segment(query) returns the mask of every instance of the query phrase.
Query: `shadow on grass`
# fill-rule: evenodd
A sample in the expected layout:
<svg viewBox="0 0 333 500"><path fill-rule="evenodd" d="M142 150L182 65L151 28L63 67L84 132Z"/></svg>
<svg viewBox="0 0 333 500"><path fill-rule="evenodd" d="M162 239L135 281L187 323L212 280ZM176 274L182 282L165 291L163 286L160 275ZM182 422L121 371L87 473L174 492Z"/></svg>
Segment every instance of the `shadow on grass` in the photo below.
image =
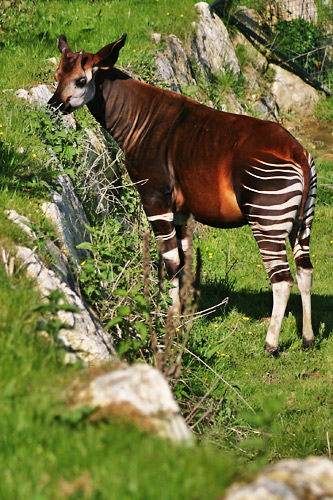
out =
<svg viewBox="0 0 333 500"><path fill-rule="evenodd" d="M236 292L230 287L226 286L223 282L219 283L215 281L202 284L200 288L201 291L199 305L199 311L221 302L224 298L229 297L229 301L224 310L225 315L233 309L237 310L242 315L248 317L253 320L259 321L270 317L272 308L272 291L266 291L254 292L245 290ZM316 338L319 343L333 333L333 312L332 308L333 298L331 295L324 295L312 294L312 320L314 333ZM299 293L292 293L289 299L285 315L286 317L290 313L295 317L296 321L298 334L301 336L302 328L302 308L301 297ZM299 292L295 283L293 292ZM215 317L211 315L208 317L210 322ZM215 315L216 316L221 314L221 310L218 310Z"/></svg>

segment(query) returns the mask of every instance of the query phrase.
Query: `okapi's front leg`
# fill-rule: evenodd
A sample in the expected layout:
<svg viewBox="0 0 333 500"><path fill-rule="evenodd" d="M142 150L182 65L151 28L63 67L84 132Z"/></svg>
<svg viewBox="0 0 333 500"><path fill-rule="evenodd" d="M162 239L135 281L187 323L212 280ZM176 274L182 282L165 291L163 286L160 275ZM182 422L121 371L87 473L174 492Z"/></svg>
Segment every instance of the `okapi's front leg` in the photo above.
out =
<svg viewBox="0 0 333 500"><path fill-rule="evenodd" d="M163 245L162 256L170 283L173 287L169 293L173 303L172 306L174 311L180 313L180 278L179 273L182 266L183 254L181 260L177 239L176 230L173 222L174 218L173 212L166 212L155 215L146 215L151 224L156 238L158 241L162 241Z"/></svg>
<svg viewBox="0 0 333 500"><path fill-rule="evenodd" d="M175 227L179 253L180 261L180 269L184 269L183 268L185 264L186 254L189 248L190 244L188 239L187 228L188 215L181 213L174 213L174 223Z"/></svg>

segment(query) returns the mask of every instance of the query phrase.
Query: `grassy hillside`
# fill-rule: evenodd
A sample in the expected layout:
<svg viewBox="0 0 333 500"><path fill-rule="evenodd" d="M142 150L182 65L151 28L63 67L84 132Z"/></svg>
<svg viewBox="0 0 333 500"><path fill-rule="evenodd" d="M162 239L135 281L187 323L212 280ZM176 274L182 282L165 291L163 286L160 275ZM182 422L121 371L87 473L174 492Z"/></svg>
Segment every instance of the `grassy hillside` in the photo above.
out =
<svg viewBox="0 0 333 500"><path fill-rule="evenodd" d="M300 335L301 311L300 297L295 284L282 328L279 359L264 354L263 348L271 307L271 289L251 232L248 227L223 231L196 225L194 244L200 248L202 257L202 282L199 310L204 310L228 298L228 303L206 316L199 316L193 324L183 357L181 377L171 383L184 415L198 439L193 448L172 445L142 432L130 424L113 420L91 421L88 408L69 411L65 389L74 380L89 377L91 373L79 365L63 366L62 349L55 337L42 338L38 291L26 276L19 262L15 262L14 274L9 277L0 258L0 499L72 499L217 499L232 480L249 477L264 464L281 458L328 454L328 444L333 438L332 408L333 352L333 261L332 152L319 141L314 143L312 130L305 135L300 117L285 117L295 133L315 157L319 178L318 202L311 243L311 253L314 266L313 321L316 339L313 349L302 351ZM7 219L4 210L11 208L29 217L38 236L36 244L42 258L47 259L44 247L46 235L56 241L53 229L43 216L40 207L58 174L48 152L50 146L60 148L62 166L75 180L77 188L82 187L81 157L83 127L93 122L84 109L77 113L78 131L65 136L46 113L18 100L14 91L37 84L53 82L54 66L47 58L58 57L56 37L65 33L72 48L95 51L127 32L129 37L118 63L135 71L144 79L152 79L151 55L156 49L150 33L175 34L185 41L192 35L195 1L157 0L64 1L21 0L1 2L0 60L3 70L0 80L0 129L0 248L10 260L14 243L33 245L23 233ZM97 220L87 207L94 238L94 258L84 266L81 278L82 291L98 312L117 342L116 330L109 321L118 315L119 298L114 287L127 291L136 284L142 295L142 239L147 227L133 189L121 189L122 212L127 216L129 231L125 236L119 232L118 206L106 220ZM134 343L124 319L122 324L125 340L116 344L124 359L154 361L149 342ZM333 106L331 100L321 100L318 116L324 129L328 128ZM96 262L109 284L107 305L98 288L95 271ZM151 294L157 289L156 248L153 243L151 250ZM127 300L133 314L145 319L146 313L130 295ZM44 312L44 320L50 324L58 303L50 301ZM208 100L222 92L225 81L207 90ZM157 325L157 334L163 339L165 327L163 318ZM246 102L248 90L243 86L239 94ZM241 80L232 83L240 90Z"/></svg>

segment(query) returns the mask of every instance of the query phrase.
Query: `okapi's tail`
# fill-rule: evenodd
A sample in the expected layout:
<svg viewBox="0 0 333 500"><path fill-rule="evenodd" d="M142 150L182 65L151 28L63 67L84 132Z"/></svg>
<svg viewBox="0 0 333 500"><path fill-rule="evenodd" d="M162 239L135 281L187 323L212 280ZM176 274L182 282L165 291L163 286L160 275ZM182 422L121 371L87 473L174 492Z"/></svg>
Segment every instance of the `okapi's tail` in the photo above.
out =
<svg viewBox="0 0 333 500"><path fill-rule="evenodd" d="M302 164L303 177L304 181L303 192L298 219L298 232L305 230L306 224L309 217L313 218L314 212L314 204L316 196L317 180L317 176L315 164L313 159L310 153L306 153L307 158L305 160Z"/></svg>

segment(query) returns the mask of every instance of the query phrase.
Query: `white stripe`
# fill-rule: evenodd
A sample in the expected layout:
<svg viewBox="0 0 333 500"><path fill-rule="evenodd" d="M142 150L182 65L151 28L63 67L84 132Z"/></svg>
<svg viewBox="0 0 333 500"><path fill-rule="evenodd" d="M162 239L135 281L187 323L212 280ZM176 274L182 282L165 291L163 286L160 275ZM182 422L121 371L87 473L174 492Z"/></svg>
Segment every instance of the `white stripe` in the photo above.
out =
<svg viewBox="0 0 333 500"><path fill-rule="evenodd" d="M257 166L253 165L251 165L251 168L264 172L269 172L269 173L273 172L288 173L294 174L294 173L298 171L296 169L288 170L284 168L278 169L280 168L272 169L267 169L261 168ZM292 167L293 167L293 165L289 165Z"/></svg>
<svg viewBox="0 0 333 500"><path fill-rule="evenodd" d="M158 220L161 220L169 222L173 222L174 218L174 214L172 212L168 212L163 214L151 216L147 217L147 218L150 222Z"/></svg>
<svg viewBox="0 0 333 500"><path fill-rule="evenodd" d="M301 198L301 195L298 195L294 196L284 203L277 205L262 206L249 203L245 203L244 206L250 206L255 208L259 208L263 210L282 210L291 206L296 205L298 206Z"/></svg>
<svg viewBox="0 0 333 500"><path fill-rule="evenodd" d="M301 183L296 183L291 186L286 187L286 188L279 190L262 191L253 189L243 184L242 185L244 188L257 193L262 194L267 194L273 196L281 194L285 194L296 190L296 186ZM300 185L298 189L301 193L302 191L302 189Z"/></svg>
<svg viewBox="0 0 333 500"><path fill-rule="evenodd" d="M174 228L171 233L168 235L159 235L155 238L158 240L163 239L161 240L166 241L173 238L174 236L175 238L176 232Z"/></svg>
<svg viewBox="0 0 333 500"><path fill-rule="evenodd" d="M254 158L254 160L262 164L270 166L287 166L294 167L298 168L302 170L301 166L299 164L295 163L284 163L286 164L278 163L270 163Z"/></svg>
<svg viewBox="0 0 333 500"><path fill-rule="evenodd" d="M297 179L297 180L301 179L301 176L297 175L289 176L264 176L266 177L255 175L256 174L249 172L251 171L245 171L247 174L259 179L266 181L270 181L274 179L279 179L290 180Z"/></svg>
<svg viewBox="0 0 333 500"><path fill-rule="evenodd" d="M252 213L249 217L265 219L270 221L275 220L283 222L284 219L292 217L293 218L294 218L293 215L296 211L296 209L292 210L294 211L287 213L282 214L284 215L275 215L277 216L269 215L270 216L264 215L254 214Z"/></svg>
<svg viewBox="0 0 333 500"><path fill-rule="evenodd" d="M279 229L284 230L288 230L288 228L292 229L293 223L291 222L285 222L273 224L266 226L259 223L261 222L255 221L249 221L249 225L250 225L252 229L253 225L255 230L256 229L265 233L270 230L275 230L275 231ZM289 230L288 233L289 235ZM281 236L282 238L282 233Z"/></svg>

